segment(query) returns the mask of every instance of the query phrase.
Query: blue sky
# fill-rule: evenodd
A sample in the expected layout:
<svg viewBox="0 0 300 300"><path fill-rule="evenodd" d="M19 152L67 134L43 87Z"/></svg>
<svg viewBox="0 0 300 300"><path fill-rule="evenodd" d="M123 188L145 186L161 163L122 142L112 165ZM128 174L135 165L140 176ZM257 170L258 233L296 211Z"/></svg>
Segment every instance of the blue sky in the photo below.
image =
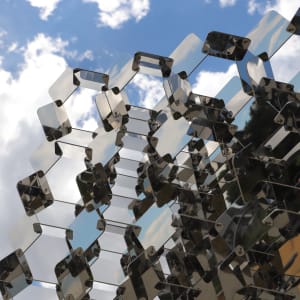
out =
<svg viewBox="0 0 300 300"><path fill-rule="evenodd" d="M0 51L0 55L4 57L2 65L8 71L18 71L17 65L22 61L22 49L40 33L53 38L60 38L69 44L65 47L66 52L64 56L70 65L77 66L106 69L127 59L140 50L168 55L185 36L192 32L204 40L208 31L215 30L229 32L240 35L244 35L248 33L261 17L259 11L248 14L248 1L218 1L190 0L186 6L180 0L166 1L151 1L146 0L126 1L93 1L81 0L41 1L33 0L29 1L5 0L0 3L1 16L0 21L0 29L7 34L2 36L2 43ZM104 12L113 9L114 3L116 8L113 12ZM13 49L15 44L17 49Z"/></svg>
<svg viewBox="0 0 300 300"><path fill-rule="evenodd" d="M300 0L191 0L187 1L175 0L1 0L0 5L0 145L0 260L18 247L26 248L36 236L30 233L35 218L27 219L15 187L17 181L34 172L29 162L31 153L45 140L36 112L39 107L52 101L47 92L51 85L65 69L67 65L110 73L114 66L122 67L138 50L168 56L189 33L194 33L203 40L210 31L216 30L243 36L252 30L267 11L274 9L290 20L300 5ZM236 66L230 62L221 59L209 58L196 69L191 79L193 91L210 96L215 96L232 76L237 74ZM69 99L66 104L72 126L93 131L97 129L99 120L96 115L93 99L95 91L85 89L78 92L76 96ZM300 69L300 37L294 36L271 60L276 80L286 81L294 76ZM132 102L152 108L163 95L162 82L155 78L142 75L135 77L134 81L127 91ZM58 191L65 184L60 196L72 195L71 199L78 199L79 193L75 183L67 180L73 171L76 175L84 168L83 163L69 161L67 171L58 172L64 168L63 161L54 175L49 174L49 180L57 180ZM67 217L62 213L54 217L63 219Z"/></svg>

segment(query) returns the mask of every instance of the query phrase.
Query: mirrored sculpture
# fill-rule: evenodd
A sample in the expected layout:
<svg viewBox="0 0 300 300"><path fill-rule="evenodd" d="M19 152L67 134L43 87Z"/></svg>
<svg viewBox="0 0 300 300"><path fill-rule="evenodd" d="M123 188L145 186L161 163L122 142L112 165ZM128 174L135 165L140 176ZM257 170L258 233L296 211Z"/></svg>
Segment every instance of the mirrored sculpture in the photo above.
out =
<svg viewBox="0 0 300 300"><path fill-rule="evenodd" d="M27 217L36 217L32 230L38 235L26 249L18 249L0 260L0 289L3 299L64 299L68 300L101 299L131 300L138 299L200 299L252 299L300 299L300 200L300 93L299 73L289 82L276 81L270 64L273 54L294 34L299 35L299 9L291 23L275 12L266 14L255 29L244 37L216 31L210 32L203 43L195 34L189 34L168 57L139 51L117 74L105 74L78 68L67 68L49 90L52 102L40 108L38 114L47 140L33 154L31 162L36 171L16 184ZM240 77L233 77L217 95L201 95L193 92L189 75L206 59L212 56L236 62ZM84 131L71 124L65 108L66 101L79 87L96 90L95 113L99 113L100 126L93 132ZM161 102L151 109L136 106L126 94L127 84L139 73L161 77L165 95ZM52 178L62 173L66 176L54 186Z"/></svg>

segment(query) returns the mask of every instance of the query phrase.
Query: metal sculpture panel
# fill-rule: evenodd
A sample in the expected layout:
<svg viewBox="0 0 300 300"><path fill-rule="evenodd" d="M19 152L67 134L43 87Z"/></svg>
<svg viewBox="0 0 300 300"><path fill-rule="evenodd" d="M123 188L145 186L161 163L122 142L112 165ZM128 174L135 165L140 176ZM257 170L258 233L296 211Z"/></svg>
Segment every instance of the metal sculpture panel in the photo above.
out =
<svg viewBox="0 0 300 300"><path fill-rule="evenodd" d="M38 235L27 249L18 249L0 261L0 289L3 299L52 299L55 294L60 299L74 300L93 299L159 299L163 300L180 299L300 299L299 277L300 189L300 111L299 76L292 83L275 81L270 62L272 55L294 34L299 34L299 10L290 23L276 12L269 12L252 32L245 37L214 31L209 33L204 43L192 33L167 57L138 51L118 74L112 76L88 70L68 68L48 90L53 102L39 109L38 113L45 135L45 143L33 154L31 163L37 171L18 182L17 187L26 214L37 218L32 230ZM201 62L211 56L236 61L240 76L232 78L218 95L201 95L193 93L188 77ZM71 95L79 88L89 88L96 91L95 111L99 113L100 127L94 132L87 132L72 126L64 105ZM165 96L157 106L151 110L133 105L126 93L126 86L138 72L162 78ZM71 166L75 176L66 180L77 185L77 193L73 198L67 193L61 193L63 199L57 199L58 191L64 191L67 183L61 182L59 188L51 186L50 174L60 163L64 163L60 170L66 172ZM245 106L250 114L246 121L241 118Z"/></svg>

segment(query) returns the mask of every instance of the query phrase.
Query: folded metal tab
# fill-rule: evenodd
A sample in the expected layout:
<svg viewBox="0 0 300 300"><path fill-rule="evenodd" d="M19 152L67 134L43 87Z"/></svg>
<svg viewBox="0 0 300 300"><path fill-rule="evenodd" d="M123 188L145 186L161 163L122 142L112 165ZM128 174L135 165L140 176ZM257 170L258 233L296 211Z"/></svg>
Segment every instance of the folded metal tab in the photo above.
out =
<svg viewBox="0 0 300 300"><path fill-rule="evenodd" d="M249 47L251 41L249 38L237 36L236 35L228 34L222 32L212 31L207 36L202 49L203 52L209 55L224 58L226 59L238 61L243 59Z"/></svg>
<svg viewBox="0 0 300 300"><path fill-rule="evenodd" d="M156 76L168 77L171 74L173 62L173 59L171 58L149 53L143 52L139 52L135 53L133 62L132 66L132 70L143 73Z"/></svg>
<svg viewBox="0 0 300 300"><path fill-rule="evenodd" d="M73 77L73 83L76 85L86 88L93 89L99 91L104 88L107 88L109 81L109 75L107 74L97 72L78 68L75 68L73 71L74 76Z"/></svg>
<svg viewBox="0 0 300 300"><path fill-rule="evenodd" d="M38 109L37 113L43 128L46 137L48 141L56 140L70 133L71 133L72 129L71 124L69 120L65 109L61 100L57 100L53 103L51 103L41 107Z"/></svg>
<svg viewBox="0 0 300 300"><path fill-rule="evenodd" d="M44 209L53 204L54 200L53 196L51 192L50 187L45 176L44 172L40 170L21 180L17 184L17 189L19 193L21 199L27 215L31 216L39 212Z"/></svg>
<svg viewBox="0 0 300 300"><path fill-rule="evenodd" d="M93 285L93 277L90 269L83 252L81 248L77 248L71 252L72 253L58 263L55 267L55 271L57 278L58 282L57 287L57 295L59 299L86 299L84 298Z"/></svg>
<svg viewBox="0 0 300 300"><path fill-rule="evenodd" d="M64 102L75 92L79 85L75 84L74 85L73 75L73 71L74 70L69 67L66 68L66 69L60 76L53 84L49 89L49 94L53 101L60 100Z"/></svg>
<svg viewBox="0 0 300 300"><path fill-rule="evenodd" d="M294 33L292 34L299 35L300 33L300 8L299 8L294 16L290 22L290 23L287 28L286 30L289 32Z"/></svg>
<svg viewBox="0 0 300 300"><path fill-rule="evenodd" d="M111 89L113 90L108 90L101 93L96 96L96 104L104 126L105 130L109 131L116 128L120 128L123 125L128 122L128 118L127 107L128 101L126 93L124 91L120 91L116 89Z"/></svg>
<svg viewBox="0 0 300 300"><path fill-rule="evenodd" d="M33 278L29 266L22 250L18 249L0 261L0 272L1 276L0 285L0 289L3 299L11 299L24 289L29 285L32 284Z"/></svg>

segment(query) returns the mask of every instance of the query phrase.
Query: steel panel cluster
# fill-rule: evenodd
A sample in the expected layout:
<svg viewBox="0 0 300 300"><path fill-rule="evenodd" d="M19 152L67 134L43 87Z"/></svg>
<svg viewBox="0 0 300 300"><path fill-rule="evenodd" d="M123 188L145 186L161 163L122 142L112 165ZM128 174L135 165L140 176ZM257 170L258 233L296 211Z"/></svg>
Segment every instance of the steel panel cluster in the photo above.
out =
<svg viewBox="0 0 300 300"><path fill-rule="evenodd" d="M290 82L279 82L275 80L270 62L273 55L293 34L299 35L299 10L290 22L274 11L265 15L257 26L245 37L214 31L209 33L203 43L195 34L189 34L169 56L139 52L116 74L104 74L88 70L67 68L49 89L49 94L53 101L37 110L46 140L32 155L31 162L35 172L17 182L17 189L26 214L31 232L24 228L24 236L30 240L28 247L21 247L0 260L0 289L3 299L64 299L69 300L98 299L165 299L274 299L279 300L300 299L299 275L300 219L300 82L298 73ZM210 56L235 61L240 77L233 77L217 95L200 95L193 92L188 76ZM100 120L98 129L93 133L72 126L65 104L72 95L85 88L94 90L96 94L94 104ZM160 77L166 95L152 110L133 105L125 90L137 73ZM58 172L65 173L65 180L54 183ZM75 186L74 193L69 193L68 185Z"/></svg>

